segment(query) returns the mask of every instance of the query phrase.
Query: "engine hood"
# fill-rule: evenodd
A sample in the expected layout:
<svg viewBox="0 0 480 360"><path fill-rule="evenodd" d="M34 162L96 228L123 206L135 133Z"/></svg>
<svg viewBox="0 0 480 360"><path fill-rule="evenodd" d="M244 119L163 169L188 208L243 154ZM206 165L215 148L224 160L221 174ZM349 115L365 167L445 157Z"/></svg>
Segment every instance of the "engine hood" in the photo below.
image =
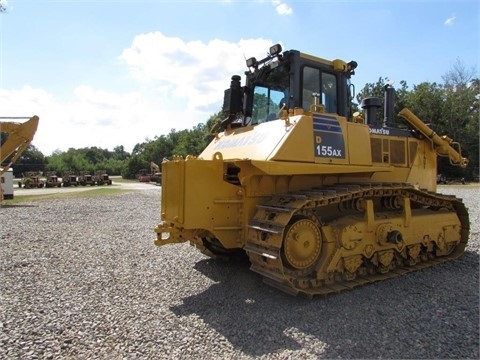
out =
<svg viewBox="0 0 480 360"><path fill-rule="evenodd" d="M238 128L219 133L217 137L206 147L199 157L207 160L215 158L220 154L224 160L254 160L265 161L269 160L288 161L314 162L314 146L311 117L300 115L290 117L288 124L285 120L280 119L267 122L252 126Z"/></svg>

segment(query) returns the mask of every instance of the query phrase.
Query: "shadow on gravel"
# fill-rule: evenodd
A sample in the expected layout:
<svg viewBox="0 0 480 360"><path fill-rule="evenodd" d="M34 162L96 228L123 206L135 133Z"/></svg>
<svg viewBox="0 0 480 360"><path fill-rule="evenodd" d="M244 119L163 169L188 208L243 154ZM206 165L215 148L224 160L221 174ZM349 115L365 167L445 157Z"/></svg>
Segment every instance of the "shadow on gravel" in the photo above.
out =
<svg viewBox="0 0 480 360"><path fill-rule="evenodd" d="M300 355L322 358L479 358L479 254L467 251L459 261L446 263L429 269L408 274L398 278L368 285L349 291L310 299L289 296L264 284L260 276L250 271L246 262L223 263L208 259L198 262L194 268L217 283L203 292L183 299L183 304L170 308L178 316L198 315L209 326L225 337L237 350L254 357L286 351L295 357L294 351L301 350Z"/></svg>
<svg viewBox="0 0 480 360"><path fill-rule="evenodd" d="M38 207L38 205L26 204L2 204L4 205L0 205L0 209L5 208L23 208Z"/></svg>

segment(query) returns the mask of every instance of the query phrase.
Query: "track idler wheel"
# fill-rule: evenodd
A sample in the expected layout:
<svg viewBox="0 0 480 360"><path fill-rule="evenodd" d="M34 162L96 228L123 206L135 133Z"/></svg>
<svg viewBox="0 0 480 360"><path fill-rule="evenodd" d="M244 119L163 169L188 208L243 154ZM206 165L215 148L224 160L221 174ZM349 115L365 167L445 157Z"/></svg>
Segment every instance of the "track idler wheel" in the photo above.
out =
<svg viewBox="0 0 480 360"><path fill-rule="evenodd" d="M307 270L313 267L317 262L321 252L322 242L322 237L320 229L316 222L308 218L294 218L291 223L287 228L284 236L283 247L283 258L287 267L296 270Z"/></svg>

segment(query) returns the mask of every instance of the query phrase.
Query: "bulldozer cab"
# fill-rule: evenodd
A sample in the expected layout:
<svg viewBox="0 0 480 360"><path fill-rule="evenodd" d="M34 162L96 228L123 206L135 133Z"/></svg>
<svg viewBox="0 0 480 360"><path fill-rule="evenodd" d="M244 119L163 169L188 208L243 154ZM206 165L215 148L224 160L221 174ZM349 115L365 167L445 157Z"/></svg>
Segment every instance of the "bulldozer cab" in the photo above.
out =
<svg viewBox="0 0 480 360"><path fill-rule="evenodd" d="M354 73L357 63L353 61L347 63L341 60L330 61L293 50L282 52L281 46L277 44L271 47L268 57L258 61L254 57L247 60L246 84L242 87L240 83L241 77L237 75L232 76L230 89L225 90L223 111L227 116L223 123L224 127L230 125L234 127L250 125L254 125L279 118L281 110L301 109L305 112L311 111L313 105L316 111L331 113L350 118L350 109L353 96L350 78Z"/></svg>

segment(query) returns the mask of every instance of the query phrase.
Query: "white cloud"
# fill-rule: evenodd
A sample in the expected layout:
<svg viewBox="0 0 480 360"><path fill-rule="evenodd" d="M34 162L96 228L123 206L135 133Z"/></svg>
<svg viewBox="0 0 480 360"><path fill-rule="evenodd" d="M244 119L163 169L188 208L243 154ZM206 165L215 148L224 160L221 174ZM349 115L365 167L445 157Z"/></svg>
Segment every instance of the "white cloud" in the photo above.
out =
<svg viewBox="0 0 480 360"><path fill-rule="evenodd" d="M131 151L134 145L143 141L147 138L153 139L155 135L168 132L173 126L160 122L160 116L175 116L166 111L161 112L157 105L146 100L138 93L118 94L95 90L88 86L79 86L74 90L75 100L67 103L62 103L44 90L26 86L19 90L0 90L0 96L2 100L2 114L13 117L38 115L40 119L37 131L32 142L44 155L50 155L53 151L58 149L65 151L69 148L79 148L95 146L112 150L116 145L123 145L127 151Z"/></svg>
<svg viewBox="0 0 480 360"><path fill-rule="evenodd" d="M272 4L274 5L276 10L279 15L290 15L293 13L293 9L285 3L279 0L272 0Z"/></svg>
<svg viewBox="0 0 480 360"><path fill-rule="evenodd" d="M456 18L456 16L452 15L452 16L445 20L444 25L450 26L454 25Z"/></svg>
<svg viewBox="0 0 480 360"><path fill-rule="evenodd" d="M137 35L129 48L123 51L121 58L127 66L126 70L138 81L139 86L126 93L97 89L86 84L75 87L70 102L64 102L54 95L43 89L26 86L20 89L0 89L0 97L2 101L2 116L32 116L37 114L40 118L39 127L32 143L45 155L49 155L55 150L65 151L69 148L80 148L94 146L111 150L116 146L123 145L129 153L136 144L169 133L171 129L180 130L193 127L205 121L221 108L224 90L229 86L231 76L237 74L242 76L246 68L244 56L261 58L266 55L273 41L264 39L241 39L237 44L215 39L207 43L199 41L186 42L178 38L166 36L158 32Z"/></svg>
<svg viewBox="0 0 480 360"><path fill-rule="evenodd" d="M121 58L129 67L133 77L142 82L157 86L165 91L164 95L177 101L182 101L186 103L188 111L205 111L210 108L211 113L218 111L220 103L223 97L223 90L229 86L231 74L241 74L246 70L245 57L257 56L266 52L272 44L270 40L258 39L240 40L237 44L217 39L212 40L207 43L196 41L185 42L179 38L166 36L159 31L135 36L131 46L123 51ZM216 109L211 107L217 105Z"/></svg>

